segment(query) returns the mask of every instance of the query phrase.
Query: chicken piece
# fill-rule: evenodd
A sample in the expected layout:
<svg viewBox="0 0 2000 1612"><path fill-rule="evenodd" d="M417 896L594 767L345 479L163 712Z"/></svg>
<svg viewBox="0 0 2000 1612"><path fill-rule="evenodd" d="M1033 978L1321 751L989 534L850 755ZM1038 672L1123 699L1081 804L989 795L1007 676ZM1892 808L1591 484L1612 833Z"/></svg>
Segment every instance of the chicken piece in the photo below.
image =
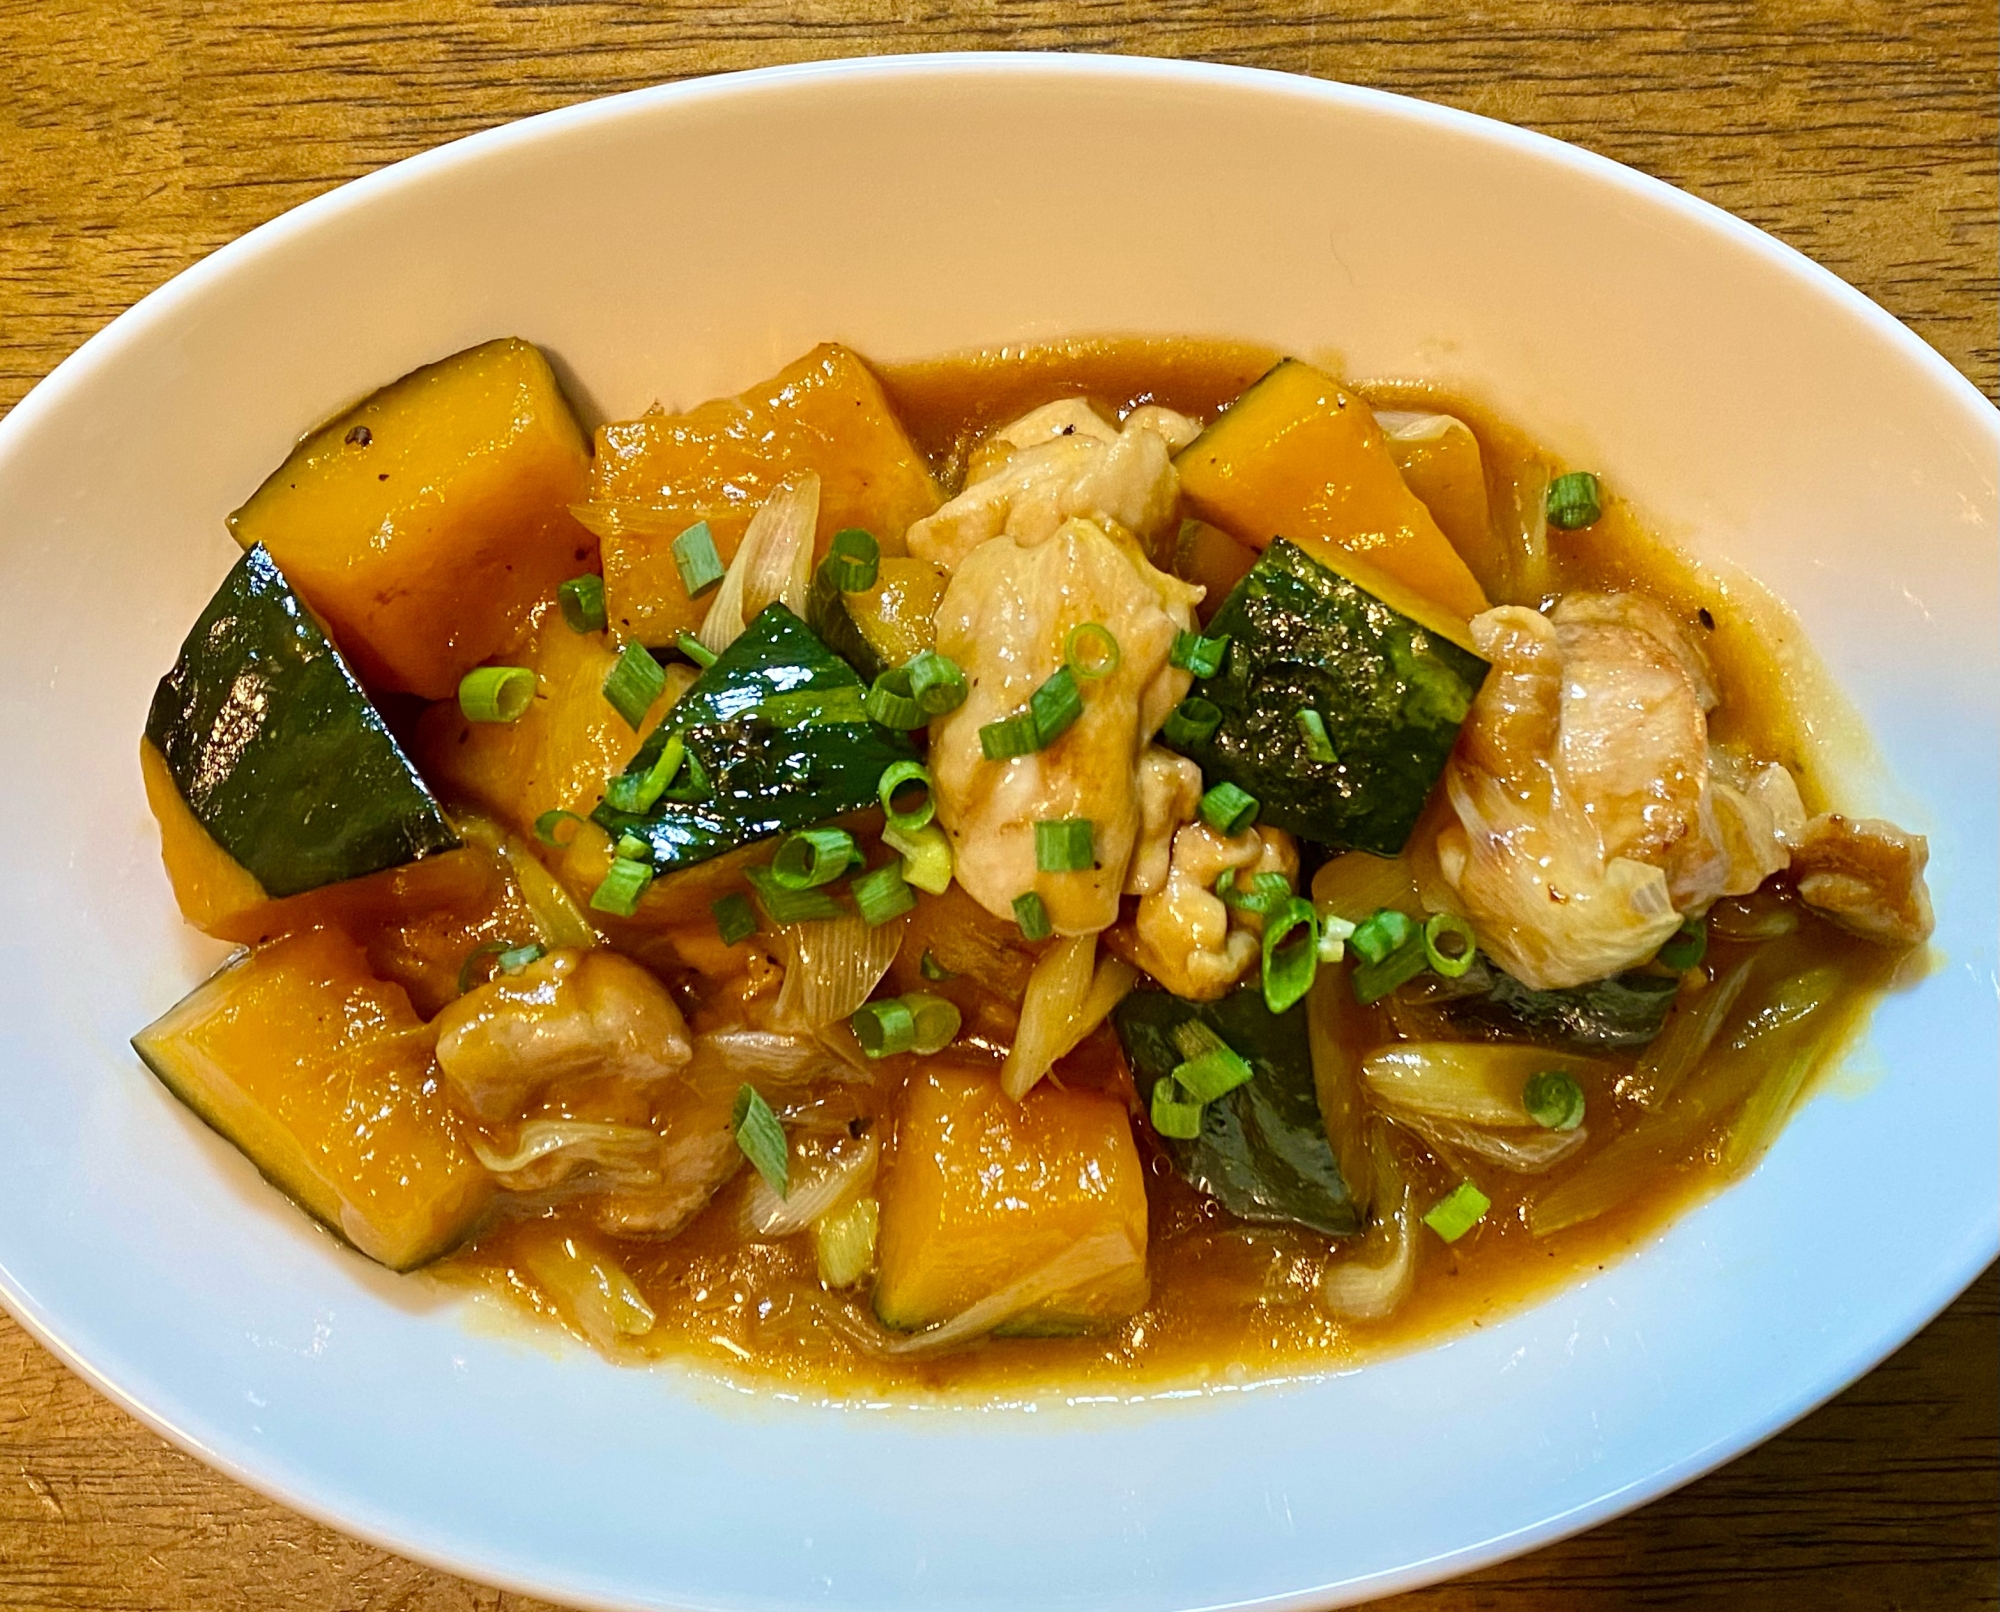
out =
<svg viewBox="0 0 2000 1612"><path fill-rule="evenodd" d="M1806 823L1791 851L1791 864L1800 898L1810 907L1852 932L1887 946L1913 946L1928 940L1934 928L1934 915L1924 875L1928 857L1927 840L1879 819L1853 819L1824 813Z"/></svg>
<svg viewBox="0 0 2000 1612"><path fill-rule="evenodd" d="M1242 884L1262 872L1278 872L1296 883L1297 853L1290 836L1279 829L1254 828L1234 837L1224 837L1204 823L1191 822L1173 836L1170 868L1162 887L1138 901L1135 962L1174 994L1190 1000L1207 1001L1222 997L1250 970L1261 954L1262 916L1226 905L1213 888L1225 871L1235 869Z"/></svg>
<svg viewBox="0 0 2000 1612"><path fill-rule="evenodd" d="M730 1124L734 1095L678 1082L668 1088L654 1114L652 1127L661 1137L655 1160L657 1181L651 1185L620 1186L599 1195L590 1207L598 1228L614 1236L666 1238L680 1230L738 1170L744 1160Z"/></svg>
<svg viewBox="0 0 2000 1612"><path fill-rule="evenodd" d="M683 1016L663 986L645 969L611 950L556 949L512 975L502 975L451 1003L436 1016L437 1059L456 1100L478 1120L490 1124L519 1119L530 1102L565 1084L645 1090L685 1069L692 1055Z"/></svg>
<svg viewBox="0 0 2000 1612"><path fill-rule="evenodd" d="M909 553L955 568L980 545L1004 534L1026 548L1050 539L1067 520L1082 518L1132 534L1146 551L1172 527L1178 513L1178 478L1172 466L1169 436L1177 434L1173 423L1190 424L1167 410L1146 411L1118 431L1080 402L1052 404L995 433L975 456L968 486L934 514L914 523L905 534Z"/></svg>
<svg viewBox="0 0 2000 1612"><path fill-rule="evenodd" d="M970 694L961 706L932 723L930 761L940 822L953 842L956 880L989 912L1010 919L1016 897L1038 891L1057 934L1074 935L1099 931L1114 922L1141 826L1140 757L1190 681L1167 661L1176 633L1190 628L1199 591L1156 570L1125 536L1074 518L1044 540L998 537L974 549L958 566L937 611L937 648L964 668ZM1120 662L1110 676L1080 682L1083 713L1067 731L1042 750L1001 761L985 760L978 730L1023 709L1036 689L1064 663L1066 635L1086 621L1103 625L1117 640ZM1080 872L1038 873L1035 844L1036 821L1080 818L1093 824L1095 866Z"/></svg>
<svg viewBox="0 0 2000 1612"><path fill-rule="evenodd" d="M1565 776L1564 720L1573 711L1587 723L1616 719L1616 698L1570 697L1557 627L1545 617L1521 606L1485 611L1472 622L1475 645L1492 664L1445 772L1447 793L1457 819L1438 834L1439 868L1474 927L1480 947L1509 973L1536 989L1562 988L1606 977L1650 956L1680 925L1663 869L1608 851L1586 800ZM1684 790L1655 798L1619 768L1615 740L1595 730L1579 736L1578 755L1588 774L1615 791L1604 821L1644 841ZM1639 695L1657 694L1658 660L1642 648L1635 659L1645 676L1632 686ZM1692 757L1677 757L1677 770L1705 766L1705 737ZM1643 729L1633 735L1641 753L1658 754ZM1593 661L1606 658L1605 645L1585 646ZM1695 701L1683 675L1681 687L1688 706Z"/></svg>
<svg viewBox="0 0 2000 1612"><path fill-rule="evenodd" d="M1703 713L1713 710L1720 701L1707 658L1685 630L1665 609L1650 599L1632 593L1574 593L1564 596L1549 615L1558 627L1609 626L1639 631L1653 638L1675 658L1687 675Z"/></svg>
<svg viewBox="0 0 2000 1612"><path fill-rule="evenodd" d="M1138 774L1140 831L1122 892L1127 895L1148 896L1161 888L1168 878L1174 833L1195 818L1203 790L1200 768L1193 760L1150 745L1140 759Z"/></svg>

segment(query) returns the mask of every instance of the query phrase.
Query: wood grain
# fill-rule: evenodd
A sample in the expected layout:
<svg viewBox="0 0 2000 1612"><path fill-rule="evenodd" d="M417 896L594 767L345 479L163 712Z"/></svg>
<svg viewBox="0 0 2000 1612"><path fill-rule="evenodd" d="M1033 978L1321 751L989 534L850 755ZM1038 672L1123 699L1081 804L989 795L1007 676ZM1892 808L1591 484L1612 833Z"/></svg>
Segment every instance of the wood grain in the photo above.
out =
<svg viewBox="0 0 2000 1612"><path fill-rule="evenodd" d="M579 99L698 73L889 50L1032 48L1186 56L1304 72L1423 96L1558 135L1665 178L1758 224L1818 259L1909 323L1992 397L2000 388L2000 23L1990 0L1377 0L1366 6L1329 0L802 0L625 0L232 4L225 0L0 0L0 409L6 408L97 327L186 265L256 224L346 179L459 135ZM1992 1271L1923 1335L1833 1403L1735 1464L1631 1516L1503 1567L1378 1605L1402 1612L1593 1612L1642 1607L1944 1612L2000 1605L2000 1281ZM0 1608L165 1612L430 1612L540 1606L421 1569L306 1522L199 1466L127 1419L0 1318Z"/></svg>

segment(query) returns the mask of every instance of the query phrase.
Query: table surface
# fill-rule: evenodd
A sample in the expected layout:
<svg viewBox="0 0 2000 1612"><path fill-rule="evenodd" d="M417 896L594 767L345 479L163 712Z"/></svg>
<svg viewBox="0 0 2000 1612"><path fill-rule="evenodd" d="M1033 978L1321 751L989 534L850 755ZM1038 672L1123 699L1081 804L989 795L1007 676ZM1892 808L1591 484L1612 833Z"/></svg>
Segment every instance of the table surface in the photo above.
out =
<svg viewBox="0 0 2000 1612"><path fill-rule="evenodd" d="M185 266L261 221L343 181L456 136L588 97L695 74L887 50L1031 48L1175 55L1297 71L1417 95L1544 131L1637 166L1721 205L1805 251L1905 320L1992 397L2000 383L1996 242L2000 32L1992 0L1370 0L960 0L815 0L346 1L0 0L0 412L97 328ZM1376 1606L1401 1612L1707 1606L1960 1612L2000 1604L2000 1283L1991 1269L1947 1314L1877 1371L1784 1435L1674 1496L1533 1556ZM423 1569L310 1523L200 1466L107 1404L0 1315L0 1608L409 1612L542 1606Z"/></svg>

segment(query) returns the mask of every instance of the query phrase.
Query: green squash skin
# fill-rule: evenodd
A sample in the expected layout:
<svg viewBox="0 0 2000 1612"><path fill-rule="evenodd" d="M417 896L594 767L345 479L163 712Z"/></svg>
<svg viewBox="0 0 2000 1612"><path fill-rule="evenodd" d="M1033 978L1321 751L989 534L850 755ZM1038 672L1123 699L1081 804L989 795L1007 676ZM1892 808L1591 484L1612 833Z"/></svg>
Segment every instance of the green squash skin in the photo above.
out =
<svg viewBox="0 0 2000 1612"><path fill-rule="evenodd" d="M1157 989L1134 990L1114 1010L1113 1023L1136 1083L1142 1108L1150 1106L1152 1087L1184 1059L1173 1038L1176 1027L1192 1019L1206 1024L1252 1066L1252 1079L1204 1107L1201 1134L1192 1140L1159 1139L1184 1179L1245 1221L1297 1224L1336 1237L1365 1230L1367 1204L1357 1201L1344 1179L1326 1134L1313 1074L1305 1002L1275 1016L1265 1006L1260 986L1252 983L1213 1003L1192 1003Z"/></svg>
<svg viewBox="0 0 2000 1612"><path fill-rule="evenodd" d="M1482 955L1458 980L1427 975L1398 993L1442 1018L1458 1038L1525 1043L1586 1053L1641 1048L1655 1039L1663 1028L1682 981L1677 975L1633 972L1563 990L1535 990L1493 966Z"/></svg>
<svg viewBox="0 0 2000 1612"><path fill-rule="evenodd" d="M865 682L870 683L890 667L872 644L850 610L846 597L823 565L815 573L808 596L807 617L811 630L832 650L848 662Z"/></svg>
<svg viewBox="0 0 2000 1612"><path fill-rule="evenodd" d="M1178 747L1201 766L1207 784L1230 780L1259 800L1259 820L1335 850L1358 849L1393 857L1401 853L1456 741L1459 727L1488 670L1487 662L1424 628L1282 538L1275 540L1229 595L1205 630L1210 636L1227 633L1232 641L1220 672L1190 690L1220 708L1224 720L1210 739ZM1299 710L1318 710L1338 760L1313 761L1296 721Z"/></svg>
<svg viewBox="0 0 2000 1612"><path fill-rule="evenodd" d="M770 604L692 685L627 766L627 776L647 773L673 734L683 737L691 761L649 815L620 812L601 802L591 816L615 836L629 831L652 844L654 868L662 872L698 863L754 841L813 825L877 803L880 776L888 766L917 754L910 741L861 717L862 680L784 605ZM775 717L763 708L765 701L790 698L794 710ZM825 709L815 718L799 714L818 695Z"/></svg>
<svg viewBox="0 0 2000 1612"><path fill-rule="evenodd" d="M191 810L215 841L278 899L410 862L460 845L437 803L346 663L260 544L246 551L191 629L174 667L156 688L145 729Z"/></svg>

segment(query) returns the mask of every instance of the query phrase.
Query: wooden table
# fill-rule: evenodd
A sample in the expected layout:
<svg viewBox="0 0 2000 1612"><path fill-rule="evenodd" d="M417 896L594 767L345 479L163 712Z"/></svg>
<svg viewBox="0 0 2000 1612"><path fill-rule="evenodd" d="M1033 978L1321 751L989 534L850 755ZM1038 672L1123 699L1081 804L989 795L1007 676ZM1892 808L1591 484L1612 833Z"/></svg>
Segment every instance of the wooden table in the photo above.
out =
<svg viewBox="0 0 2000 1612"><path fill-rule="evenodd" d="M1552 133L1630 163L1717 202L1808 252L1908 322L1992 396L2000 377L1996 300L1996 115L2000 62L1993 0L1375 0L1052 0L774 0L469 4L462 0L235 5L199 0L0 0L0 410L123 307L240 232L342 181L455 136L586 97L695 74L801 59L917 49L1054 48L1178 55L1306 72L1423 96ZM1601 1612L1608 1608L1706 1606L1959 1612L2000 1603L1995 1562L2000 1529L2000 1286L1993 1272L1885 1366L1784 1436L1671 1498L1542 1553L1381 1607ZM539 1605L431 1573L302 1520L183 1457L104 1402L0 1317L0 1608L412 1612Z"/></svg>

